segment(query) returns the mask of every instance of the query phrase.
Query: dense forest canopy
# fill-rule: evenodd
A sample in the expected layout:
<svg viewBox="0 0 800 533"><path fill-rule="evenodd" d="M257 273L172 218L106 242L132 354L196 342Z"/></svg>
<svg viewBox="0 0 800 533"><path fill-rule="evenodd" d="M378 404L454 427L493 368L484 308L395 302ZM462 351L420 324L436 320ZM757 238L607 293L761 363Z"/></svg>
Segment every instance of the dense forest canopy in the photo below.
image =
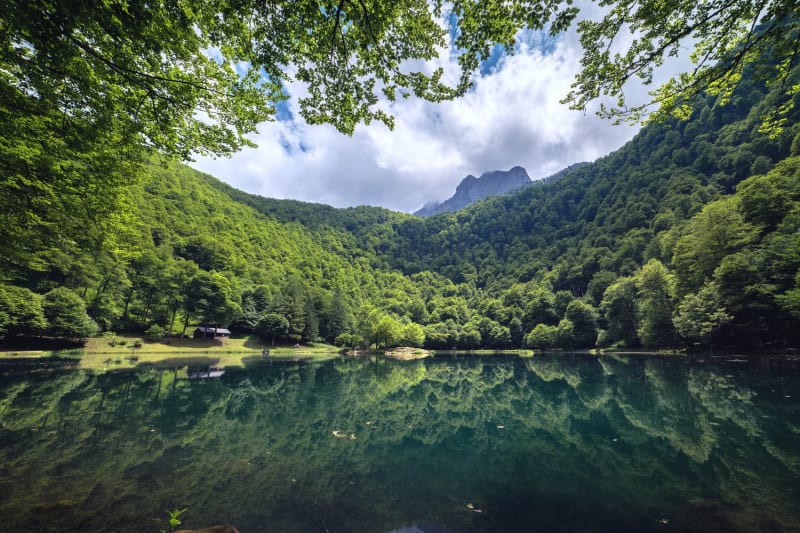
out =
<svg viewBox="0 0 800 533"><path fill-rule="evenodd" d="M567 29L579 12L556 2L457 1L447 4L408 0L402 2L274 3L166 2L145 6L111 3L31 2L2 5L0 68L0 337L47 335L75 339L110 330L180 333L197 323L231 327L236 332L295 342L321 339L351 345L423 345L434 348L743 346L759 349L800 345L800 223L798 97L800 78L796 8L791 2L683 2L652 4L613 2L599 22L580 21L581 37L610 45L588 49L570 101L578 107L601 95L618 96L631 75L645 78L688 37L698 43L698 68L655 94L664 112L623 148L558 180L426 220L370 207L341 210L299 202L270 200L243 193L168 159L200 153L227 154L247 143L245 135L274 114L290 75L309 84L310 99L301 103L308 122L329 122L348 133L359 121L390 120L378 104L378 93L391 100L405 91L433 100L458 96L493 44L505 44L510 53L520 28ZM446 41L447 29L435 21L451 12L463 72L455 86L446 86L442 72L425 75L405 70L407 59L430 59ZM616 36L627 30L639 31L627 52L611 53ZM627 114L623 100L611 114Z"/></svg>
<svg viewBox="0 0 800 533"><path fill-rule="evenodd" d="M797 54L797 6L789 0L750 0L654 2L623 0L605 1L598 13L554 0L513 0L391 1L311 0L286 2L171 0L142 4L124 0L75 2L34 0L2 3L3 89L75 120L102 124L135 137L136 141L185 158L196 150L222 154L248 143L244 135L275 114L286 83L297 79L308 84L308 96L300 100L301 112L309 123L328 122L348 133L361 121L393 121L379 102L411 94L434 101L456 97L469 89L472 76L497 44L512 54L521 30L545 30L558 35L576 23L584 50L582 69L566 99L579 109L603 94L619 99L617 112L625 112L623 85L634 76L651 83L653 71L689 41L694 47L695 70L678 77L657 91L655 102L669 111L685 106L703 89L728 97L748 66L775 83L783 84ZM457 54L460 72L447 76L440 68L428 72L422 63L452 49ZM789 84L789 95L798 90Z"/></svg>
<svg viewBox="0 0 800 533"><path fill-rule="evenodd" d="M6 337L43 333L78 338L106 329L181 333L196 323L230 326L236 333L292 342L322 339L348 345L422 345L432 348L590 347L594 346L659 347L732 346L757 350L797 346L800 327L800 137L793 110L791 125L774 137L760 132L761 115L775 101L777 88L746 79L726 104L713 95L703 95L689 120L649 125L623 148L591 164L578 167L557 180L475 204L465 210L424 219L369 207L345 209L252 196L174 162L147 162L146 178L125 188L117 214L126 230L113 233L114 249L73 244L65 248L39 249L25 268L5 269L0 324Z"/></svg>

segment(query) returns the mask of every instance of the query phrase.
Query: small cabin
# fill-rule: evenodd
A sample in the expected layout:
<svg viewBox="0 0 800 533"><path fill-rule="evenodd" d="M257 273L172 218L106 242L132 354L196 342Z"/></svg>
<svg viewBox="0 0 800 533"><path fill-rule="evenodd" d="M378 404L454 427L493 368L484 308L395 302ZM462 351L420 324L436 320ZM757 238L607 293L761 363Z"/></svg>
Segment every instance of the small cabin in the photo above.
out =
<svg viewBox="0 0 800 533"><path fill-rule="evenodd" d="M231 333L228 329L212 327L200 326L194 330L193 336L197 339L202 338L230 338Z"/></svg>

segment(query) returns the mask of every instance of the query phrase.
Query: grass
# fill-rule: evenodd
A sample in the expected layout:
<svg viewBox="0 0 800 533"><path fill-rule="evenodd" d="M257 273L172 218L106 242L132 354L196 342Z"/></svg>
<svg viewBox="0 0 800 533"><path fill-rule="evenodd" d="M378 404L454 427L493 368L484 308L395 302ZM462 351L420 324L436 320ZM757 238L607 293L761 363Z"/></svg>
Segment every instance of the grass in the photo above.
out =
<svg viewBox="0 0 800 533"><path fill-rule="evenodd" d="M149 341L138 335L119 334L88 339L83 347L57 350L30 350L17 348L5 349L0 346L0 359L35 359L55 356L64 359L74 359L77 368L96 370L110 370L132 368L139 366L177 367L196 366L245 366L256 364L263 360L262 349L269 348L269 359L285 359L321 360L339 357L340 347L319 343L296 346L286 345L272 347L255 337L245 337L214 339L201 339L168 337L155 341ZM471 355L475 356L513 353L520 357L532 357L534 352L530 350L481 350L459 351L436 350L432 354L447 355Z"/></svg>
<svg viewBox="0 0 800 533"><path fill-rule="evenodd" d="M149 341L139 336L120 334L88 339L82 348L55 351L39 350L0 350L0 358L6 359L21 358L39 358L53 356L76 359L78 368L101 370L131 368L141 365L166 366L244 366L262 359L262 350L268 346L270 359L323 359L339 356L339 347L319 343L296 346L281 346L271 347L254 337L211 339L164 338L157 341Z"/></svg>

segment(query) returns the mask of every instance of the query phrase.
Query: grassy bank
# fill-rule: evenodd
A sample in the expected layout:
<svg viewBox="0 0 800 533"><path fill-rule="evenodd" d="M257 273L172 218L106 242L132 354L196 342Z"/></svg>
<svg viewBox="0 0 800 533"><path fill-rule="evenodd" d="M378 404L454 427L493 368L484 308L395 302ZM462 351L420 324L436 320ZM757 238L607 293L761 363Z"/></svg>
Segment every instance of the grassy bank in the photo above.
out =
<svg viewBox="0 0 800 533"><path fill-rule="evenodd" d="M139 336L121 334L88 339L83 347L63 350L23 350L12 348L0 349L0 358L10 359L37 358L56 356L75 359L79 368L100 370L107 369L131 368L141 365L166 366L243 366L261 361L264 348L268 348L270 359L322 359L339 356L339 347L325 344L309 344L290 346L270 346L255 338L246 337L238 338L210 339L166 338L156 341L148 341Z"/></svg>

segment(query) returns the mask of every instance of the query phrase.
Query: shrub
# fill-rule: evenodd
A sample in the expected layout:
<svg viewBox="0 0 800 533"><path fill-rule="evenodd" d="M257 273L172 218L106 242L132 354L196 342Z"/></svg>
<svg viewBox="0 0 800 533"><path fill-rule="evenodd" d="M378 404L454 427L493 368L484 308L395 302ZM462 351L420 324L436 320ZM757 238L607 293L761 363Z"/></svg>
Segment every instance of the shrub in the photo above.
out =
<svg viewBox="0 0 800 533"><path fill-rule="evenodd" d="M356 346L361 343L361 338L353 333L348 332L344 332L337 336L335 340L335 344L341 347L352 346Z"/></svg>
<svg viewBox="0 0 800 533"><path fill-rule="evenodd" d="M151 341L155 341L159 340L165 336L166 330L158 324L152 324L145 332L145 338Z"/></svg>
<svg viewBox="0 0 800 533"><path fill-rule="evenodd" d="M97 333L99 329L97 325L87 314L84 301L75 293L64 287L58 287L44 295L42 305L43 311L48 324L47 332L52 335L60 337L77 339L91 336Z"/></svg>
<svg viewBox="0 0 800 533"><path fill-rule="evenodd" d="M531 348L542 349L546 349L554 347L557 342L558 329L556 326L552 326L540 323L535 326L531 332L525 338L526 345Z"/></svg>

